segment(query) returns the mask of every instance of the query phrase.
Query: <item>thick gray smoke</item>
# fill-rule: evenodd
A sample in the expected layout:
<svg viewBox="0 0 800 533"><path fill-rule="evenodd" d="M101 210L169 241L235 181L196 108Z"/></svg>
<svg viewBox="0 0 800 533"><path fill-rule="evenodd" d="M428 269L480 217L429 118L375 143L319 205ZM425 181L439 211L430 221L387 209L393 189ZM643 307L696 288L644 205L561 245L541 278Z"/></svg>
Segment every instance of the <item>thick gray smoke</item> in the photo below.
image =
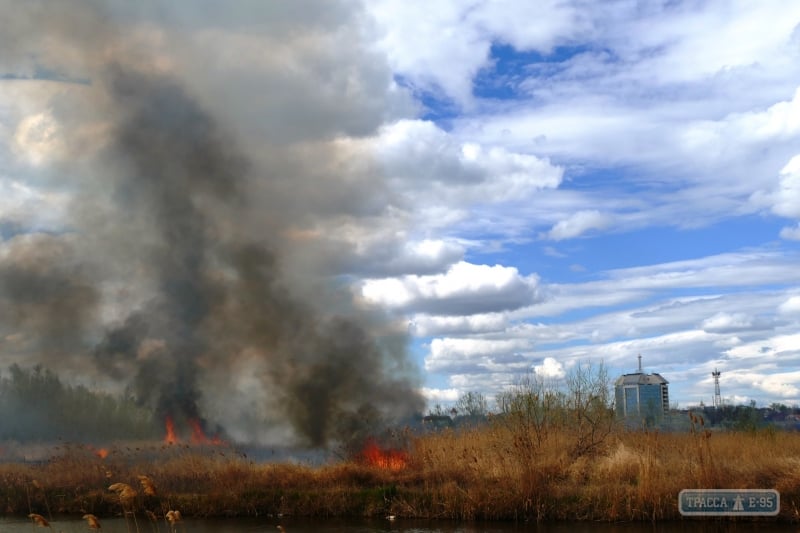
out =
<svg viewBox="0 0 800 533"><path fill-rule="evenodd" d="M10 230L0 260L0 330L9 333L23 331L31 341L18 351L57 370L70 369L124 386L161 415L202 422L211 432L220 428L243 439L273 434L292 435L315 447L344 438L365 423L402 420L423 408L401 332L378 314L358 309L344 286L319 285L320 277L309 278L305 288L301 276L286 276L284 256L292 247L313 245L283 237L312 212L292 216L286 206L314 206L327 185L314 188L314 177L301 172L315 152L304 151L302 165L273 147L252 158L252 142L239 142L236 116L220 122L209 109L221 110L225 105L213 101L214 90L196 91L172 69L154 67L160 58L137 52L135 59L125 56L103 11L86 9L87 3L69 3L74 9L56 21L42 10L24 10L18 21L33 33L36 27L48 28L50 39L70 50L64 63L39 68L81 70L69 78L89 80L77 108L51 106L51 112L63 125L94 121L100 126L67 145L80 148L87 138L103 140L87 157L77 151L58 167L70 179L70 198L62 228L46 234L0 219ZM17 26L7 39L3 68L10 68L8 58L30 57L34 40ZM85 16L104 23L102 30L89 34ZM343 262L313 253L299 256L319 258L322 265ZM322 168L331 156L328 147L316 153ZM80 35L70 36L69 24L80 19ZM363 202L374 206L375 196L365 189ZM322 138L337 127L323 124ZM269 131L280 131L280 124L272 124Z"/></svg>

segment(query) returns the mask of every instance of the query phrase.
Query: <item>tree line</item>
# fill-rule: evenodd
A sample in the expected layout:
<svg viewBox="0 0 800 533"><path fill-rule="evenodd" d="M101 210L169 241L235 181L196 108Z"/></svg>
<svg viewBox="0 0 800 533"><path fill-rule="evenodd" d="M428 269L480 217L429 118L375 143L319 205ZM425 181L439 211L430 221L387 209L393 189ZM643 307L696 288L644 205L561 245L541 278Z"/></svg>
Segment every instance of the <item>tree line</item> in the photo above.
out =
<svg viewBox="0 0 800 533"><path fill-rule="evenodd" d="M82 385L73 386L62 383L56 374L40 365L25 369L14 363L6 372L0 373L0 440L31 441L60 439L70 441L88 442L118 439L142 439L155 437L161 429L157 427L151 410L137 404L134 398L124 395L115 396L104 392L94 391Z"/></svg>

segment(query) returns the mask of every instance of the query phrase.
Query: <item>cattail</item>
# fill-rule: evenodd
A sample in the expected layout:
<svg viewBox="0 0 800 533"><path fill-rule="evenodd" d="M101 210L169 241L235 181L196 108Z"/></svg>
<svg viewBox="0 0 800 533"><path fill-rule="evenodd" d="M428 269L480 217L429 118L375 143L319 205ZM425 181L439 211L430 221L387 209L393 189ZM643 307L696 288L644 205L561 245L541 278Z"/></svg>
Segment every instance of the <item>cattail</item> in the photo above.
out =
<svg viewBox="0 0 800 533"><path fill-rule="evenodd" d="M49 523L42 515L34 513L32 513L27 516L31 518L36 525L42 527L50 527Z"/></svg>
<svg viewBox="0 0 800 533"><path fill-rule="evenodd" d="M119 496L121 503L125 504L130 503L134 500L137 494L135 490L129 485L124 483L115 483L109 486L109 490L113 491Z"/></svg>
<svg viewBox="0 0 800 533"><path fill-rule="evenodd" d="M91 514L85 514L82 518L86 520L89 528L94 530L101 529L100 523L95 515Z"/></svg>
<svg viewBox="0 0 800 533"><path fill-rule="evenodd" d="M148 476L144 475L139 475L138 478L142 487L143 493L147 496L151 496L156 497L156 490L154 485L152 481Z"/></svg>
<svg viewBox="0 0 800 533"><path fill-rule="evenodd" d="M157 522L158 520L158 518L154 512L149 510L145 510L145 512L149 519L153 522Z"/></svg>
<svg viewBox="0 0 800 533"><path fill-rule="evenodd" d="M171 523L169 524L174 524L181 521L182 517L180 511L176 510L170 510L165 515L166 519Z"/></svg>

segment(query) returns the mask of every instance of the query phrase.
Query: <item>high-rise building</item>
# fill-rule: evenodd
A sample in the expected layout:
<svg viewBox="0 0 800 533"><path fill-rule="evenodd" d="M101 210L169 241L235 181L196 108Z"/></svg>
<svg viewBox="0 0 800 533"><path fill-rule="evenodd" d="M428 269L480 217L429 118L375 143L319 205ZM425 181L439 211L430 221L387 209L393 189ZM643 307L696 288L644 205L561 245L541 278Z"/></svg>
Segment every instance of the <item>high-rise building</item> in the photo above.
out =
<svg viewBox="0 0 800 533"><path fill-rule="evenodd" d="M615 400L616 412L619 417L642 419L654 422L668 412L669 404L668 381L657 373L643 373L641 361L641 355L638 355L639 363L638 372L622 375L615 381Z"/></svg>

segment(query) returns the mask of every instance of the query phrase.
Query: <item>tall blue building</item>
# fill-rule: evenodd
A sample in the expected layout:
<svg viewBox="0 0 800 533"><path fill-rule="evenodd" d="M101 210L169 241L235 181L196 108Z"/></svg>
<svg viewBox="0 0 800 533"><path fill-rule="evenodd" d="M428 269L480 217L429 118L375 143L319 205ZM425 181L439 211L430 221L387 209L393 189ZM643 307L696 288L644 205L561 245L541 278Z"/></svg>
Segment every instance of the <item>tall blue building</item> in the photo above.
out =
<svg viewBox="0 0 800 533"><path fill-rule="evenodd" d="M657 373L647 374L643 372L641 362L641 355L638 356L639 362L638 372L622 375L615 381L615 403L617 416L624 418L634 418L651 422L655 422L668 412L669 406L668 381Z"/></svg>

